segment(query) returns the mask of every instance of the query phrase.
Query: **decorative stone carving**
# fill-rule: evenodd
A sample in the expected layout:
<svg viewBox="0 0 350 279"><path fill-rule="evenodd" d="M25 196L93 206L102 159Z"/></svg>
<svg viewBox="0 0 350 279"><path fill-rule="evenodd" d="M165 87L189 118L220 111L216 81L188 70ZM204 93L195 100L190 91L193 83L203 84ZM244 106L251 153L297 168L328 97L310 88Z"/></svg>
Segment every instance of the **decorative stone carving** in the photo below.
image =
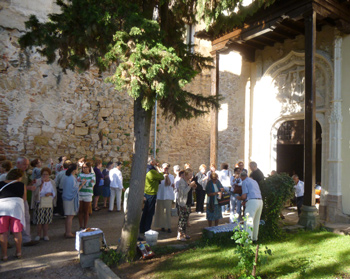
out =
<svg viewBox="0 0 350 279"><path fill-rule="evenodd" d="M304 112L305 81L305 71L304 66L305 62L304 53L300 53L291 51L287 56L271 65L265 72L264 76L271 76L274 87L277 89L277 94L276 98L281 102L281 115L289 115ZM333 72L329 60L319 53L316 56L316 108L320 109L324 108L328 97L327 92L332 92L332 82Z"/></svg>

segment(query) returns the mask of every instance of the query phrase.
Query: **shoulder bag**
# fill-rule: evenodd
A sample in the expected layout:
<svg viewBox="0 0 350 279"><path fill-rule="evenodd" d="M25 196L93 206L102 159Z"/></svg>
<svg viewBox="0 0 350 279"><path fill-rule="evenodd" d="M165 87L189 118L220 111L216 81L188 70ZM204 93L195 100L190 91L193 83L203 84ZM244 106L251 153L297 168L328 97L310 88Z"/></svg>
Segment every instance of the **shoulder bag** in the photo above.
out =
<svg viewBox="0 0 350 279"><path fill-rule="evenodd" d="M49 197L43 196L45 197L41 197L40 200L39 208L52 208L53 206L53 201L52 196L47 196Z"/></svg>
<svg viewBox="0 0 350 279"><path fill-rule="evenodd" d="M224 191L223 190L221 197L221 199L218 199L218 204L221 206L226 205L230 203L230 194L228 192Z"/></svg>

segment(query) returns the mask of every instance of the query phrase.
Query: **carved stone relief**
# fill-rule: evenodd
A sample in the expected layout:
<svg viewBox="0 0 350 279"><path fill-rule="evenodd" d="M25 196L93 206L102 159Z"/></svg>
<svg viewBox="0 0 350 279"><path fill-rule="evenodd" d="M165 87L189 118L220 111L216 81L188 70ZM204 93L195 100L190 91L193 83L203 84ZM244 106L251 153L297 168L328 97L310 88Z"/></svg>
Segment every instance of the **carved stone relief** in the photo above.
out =
<svg viewBox="0 0 350 279"><path fill-rule="evenodd" d="M265 72L264 76L271 76L273 85L276 90L276 98L281 104L281 116L285 116L303 112L304 108L305 84L304 53L299 53L292 51L284 58L271 65ZM329 62L325 57L320 54L317 54L316 59L316 109L323 109L328 108L328 104L329 96L332 92L332 86L333 72Z"/></svg>

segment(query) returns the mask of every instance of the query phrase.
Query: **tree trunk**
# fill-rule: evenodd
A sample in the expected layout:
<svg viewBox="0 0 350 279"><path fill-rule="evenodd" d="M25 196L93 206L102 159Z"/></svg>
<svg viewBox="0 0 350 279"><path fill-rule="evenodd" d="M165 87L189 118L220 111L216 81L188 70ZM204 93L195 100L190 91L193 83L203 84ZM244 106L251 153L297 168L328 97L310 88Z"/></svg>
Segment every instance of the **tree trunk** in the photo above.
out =
<svg viewBox="0 0 350 279"><path fill-rule="evenodd" d="M148 155L152 110L146 111L142 108L141 99L141 96L134 101L134 152L132 162L130 185L127 207L127 212L124 218L124 222L121 235L121 242L117 250L122 253L127 260L134 260L136 253L136 247L139 230L139 226L141 217L145 183L146 169Z"/></svg>

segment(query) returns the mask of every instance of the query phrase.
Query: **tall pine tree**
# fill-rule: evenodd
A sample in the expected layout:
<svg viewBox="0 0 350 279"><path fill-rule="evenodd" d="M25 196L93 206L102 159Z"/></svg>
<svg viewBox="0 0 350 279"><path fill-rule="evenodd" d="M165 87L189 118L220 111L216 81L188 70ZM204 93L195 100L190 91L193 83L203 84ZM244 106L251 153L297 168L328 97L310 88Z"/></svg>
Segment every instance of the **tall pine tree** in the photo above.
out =
<svg viewBox="0 0 350 279"><path fill-rule="evenodd" d="M211 59L192 51L192 46L185 43L186 26L196 24L197 20L204 20L207 24L208 36L213 38L238 26L248 17L253 14L262 6L267 7L277 0L256 0L248 7L242 7L242 0L133 0L125 1L119 0L57 0L57 4L61 9L61 13L49 15L47 22L41 24L34 15L26 23L27 33L20 38L21 48L34 47L51 63L57 62L64 70L87 70L93 65L104 71L115 65L116 69L114 74L106 79L116 85L116 94L121 90L126 90L134 100L134 124L135 146L132 165L128 209L125 217L119 249L129 260L135 256L146 170L152 110L156 99L163 112L163 116L177 123L181 120L200 116L206 113L212 108L217 109L219 105L218 97L197 95L185 90L185 85L204 69L210 67ZM235 13L237 6L239 11Z"/></svg>
<svg viewBox="0 0 350 279"><path fill-rule="evenodd" d="M116 85L116 94L121 90L127 90L128 94L134 99L134 124L135 146L132 163L128 209L125 217L119 249L128 259L132 259L135 255L144 189L150 132L152 109L157 99L164 116L176 123L183 119L188 119L206 114L211 108L218 109L218 97L197 95L185 90L185 86L204 68L210 67L211 59L190 50L192 46L185 43L186 25L195 24L195 0L172 1L104 0L58 0L57 3L61 9L61 14L50 14L47 22L42 23L33 15L26 23L27 33L20 38L21 48L34 47L46 58L48 63L57 63L65 70L88 70L92 65L98 66L101 71L109 69L112 65L116 67L114 74L108 77L107 81Z"/></svg>

